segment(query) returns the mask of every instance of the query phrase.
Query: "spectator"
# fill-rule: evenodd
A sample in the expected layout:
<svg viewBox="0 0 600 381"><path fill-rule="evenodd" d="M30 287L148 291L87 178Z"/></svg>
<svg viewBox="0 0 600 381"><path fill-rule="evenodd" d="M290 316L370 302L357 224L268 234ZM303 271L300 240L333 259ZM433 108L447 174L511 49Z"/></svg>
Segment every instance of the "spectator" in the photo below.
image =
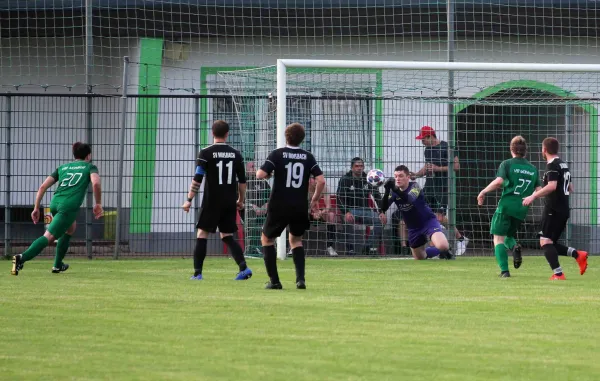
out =
<svg viewBox="0 0 600 381"><path fill-rule="evenodd" d="M347 254L354 254L354 229L353 224L358 223L373 226L374 230L368 239L367 244L364 250L366 254L375 254L377 251L377 245L381 239L383 227L376 211L369 206L369 198L373 197L374 206L377 207L381 200L381 195L379 191L368 183L364 169L364 160L358 157L354 157L351 162L351 170L339 180L337 192L338 206L343 215L344 221L344 232Z"/></svg>
<svg viewBox="0 0 600 381"><path fill-rule="evenodd" d="M310 221L320 221L325 223L327 230L326 243L327 251L330 256L337 256L338 254L333 247L335 240L337 217L335 212L331 206L331 198L326 185L323 191L323 195L316 206L310 211ZM316 183L315 179L311 177L309 181L308 199L311 200L316 188Z"/></svg>
<svg viewBox="0 0 600 381"><path fill-rule="evenodd" d="M267 209L268 200L270 195L270 188L268 182L264 180L258 180L256 177L256 170L254 162L250 161L246 164L247 178L247 191L246 196L247 204L245 208L239 212L246 228L246 238L247 244L245 248L245 255L262 257L262 249L261 236L262 226L265 220Z"/></svg>
<svg viewBox="0 0 600 381"><path fill-rule="evenodd" d="M421 141L425 148L424 152L425 166L416 173L412 173L410 177L421 177L426 176L426 181L423 190L427 204L431 207L440 223L447 227L448 221L446 214L447 213L448 185L448 171L449 167L448 152L448 143L437 138L435 131L431 126L423 126L420 131L420 134L415 138ZM457 239L455 251L456 255L461 255L465 253L469 241L455 226L455 236ZM458 171L460 167L458 156L454 156L453 163L453 167L454 171Z"/></svg>

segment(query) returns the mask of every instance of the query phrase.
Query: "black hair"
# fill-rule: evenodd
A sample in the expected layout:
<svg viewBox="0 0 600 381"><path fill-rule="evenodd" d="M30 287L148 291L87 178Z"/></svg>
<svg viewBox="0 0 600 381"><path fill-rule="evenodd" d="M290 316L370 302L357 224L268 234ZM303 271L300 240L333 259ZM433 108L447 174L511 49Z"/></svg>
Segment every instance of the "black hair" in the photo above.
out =
<svg viewBox="0 0 600 381"><path fill-rule="evenodd" d="M91 147L89 144L80 142L75 142L72 147L73 156L77 159L84 160L90 153L91 155Z"/></svg>

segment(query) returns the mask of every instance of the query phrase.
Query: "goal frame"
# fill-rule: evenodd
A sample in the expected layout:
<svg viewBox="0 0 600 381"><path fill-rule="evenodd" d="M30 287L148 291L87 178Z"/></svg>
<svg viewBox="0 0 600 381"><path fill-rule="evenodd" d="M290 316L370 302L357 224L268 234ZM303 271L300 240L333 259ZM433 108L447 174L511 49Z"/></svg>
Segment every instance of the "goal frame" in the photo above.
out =
<svg viewBox="0 0 600 381"><path fill-rule="evenodd" d="M450 73L457 71L494 71L517 72L600 72L600 64L559 64L537 63L511 63L467 62L432 62L410 61L378 61L356 60L323 60L301 59L278 59L276 65L277 116L276 121L276 140L277 148L285 147L286 110L287 88L287 68L354 69L364 69L432 71L446 71ZM277 257L283 261L287 256L286 243L286 229L277 240ZM451 185L454 178L454 170L448 170L449 181ZM450 136L454 131L447 131ZM448 204L449 209L455 205ZM453 149L449 145L449 150Z"/></svg>

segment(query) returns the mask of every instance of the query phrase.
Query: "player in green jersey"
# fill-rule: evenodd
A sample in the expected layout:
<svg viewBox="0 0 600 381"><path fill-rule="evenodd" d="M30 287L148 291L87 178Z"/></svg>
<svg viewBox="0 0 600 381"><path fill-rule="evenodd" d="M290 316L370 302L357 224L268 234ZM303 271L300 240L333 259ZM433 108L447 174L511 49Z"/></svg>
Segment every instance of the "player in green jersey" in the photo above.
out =
<svg viewBox="0 0 600 381"><path fill-rule="evenodd" d="M484 189L477 196L478 206L483 206L485 195L490 192L502 188L502 194L496 210L492 219L490 231L493 237L495 256L501 270L500 277L511 277L508 268L508 256L506 250L513 250L514 267L519 268L522 262L520 248L515 239L516 233L527 214L529 207L523 205L523 198L530 196L536 190L541 188L538 171L525 157L527 150L526 140L521 136L516 136L511 140L510 147L512 158L502 162L497 172L497 177Z"/></svg>
<svg viewBox="0 0 600 381"><path fill-rule="evenodd" d="M31 246L23 253L13 256L11 275L18 275L24 263L36 257L51 242L57 241L55 260L51 273L59 273L67 270L69 266L62 261L68 249L71 237L76 228L76 218L87 191L88 185L92 183L95 204L93 208L93 212L96 219L102 217L103 211L101 204L101 185L97 167L91 163L91 146L77 141L73 146L74 161L61 165L49 176L44 181L37 192L34 209L31 215L34 224L39 221L41 200L46 192L53 184L58 183L58 186L51 201L50 210L53 218L44 235L33 242Z"/></svg>

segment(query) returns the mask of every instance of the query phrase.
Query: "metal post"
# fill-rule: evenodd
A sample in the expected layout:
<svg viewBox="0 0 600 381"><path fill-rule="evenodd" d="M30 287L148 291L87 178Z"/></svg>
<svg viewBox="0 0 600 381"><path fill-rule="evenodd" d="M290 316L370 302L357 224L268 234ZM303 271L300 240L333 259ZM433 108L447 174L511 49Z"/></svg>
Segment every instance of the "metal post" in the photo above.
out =
<svg viewBox="0 0 600 381"><path fill-rule="evenodd" d="M448 72L448 97L447 114L448 136L448 189L449 193L448 198L447 216L448 220L448 236L451 249L455 246L456 237L454 232L456 227L456 175L453 167L456 142L455 119L453 114L454 110L454 106L452 100L455 94L454 73L451 69ZM454 62L455 45L454 24L454 4L452 0L447 0L447 62Z"/></svg>
<svg viewBox="0 0 600 381"><path fill-rule="evenodd" d="M11 224L11 139L12 109L12 100L10 95L6 95L6 100L6 162L5 174L6 178L5 203L5 224L4 228L5 232L5 256L10 257L11 255L11 230L10 232Z"/></svg>
<svg viewBox="0 0 600 381"><path fill-rule="evenodd" d="M118 260L120 251L121 231L122 205L124 165L125 145L125 137L127 113L127 93L129 57L125 56L123 59L123 81L122 86L120 131L119 144L119 160L117 184L117 207L115 225L115 245L113 258Z"/></svg>
<svg viewBox="0 0 600 381"><path fill-rule="evenodd" d="M201 126L200 119L200 98L196 96L193 100L194 114L194 155L197 155L200 150L200 130ZM194 197L195 222L199 217L200 210L199 209L200 205L199 203L200 197Z"/></svg>
<svg viewBox="0 0 600 381"><path fill-rule="evenodd" d="M86 46L85 78L86 84L86 94L90 95L86 99L86 143L93 145L93 107L92 88L91 73L93 62L93 46L92 23L92 11L91 0L85 0L85 6ZM92 259L93 241L92 242L93 228L93 193L91 184L89 185L87 194L85 218L86 222L85 236L86 238L86 251L88 259Z"/></svg>
<svg viewBox="0 0 600 381"><path fill-rule="evenodd" d="M286 85L287 77L285 64L281 60L277 60L277 97L276 130L276 136L277 148L285 147L286 142L285 139L286 117L287 96L286 91ZM286 247L286 228L277 239L277 257L282 260L286 259L287 254Z"/></svg>
<svg viewBox="0 0 600 381"><path fill-rule="evenodd" d="M571 150L571 139L573 120L573 108L574 106L567 104L565 108L565 161L571 170L572 172L571 163L572 165ZM572 230L571 219L569 219L566 227L566 231L565 235L566 239L566 245L570 247Z"/></svg>

